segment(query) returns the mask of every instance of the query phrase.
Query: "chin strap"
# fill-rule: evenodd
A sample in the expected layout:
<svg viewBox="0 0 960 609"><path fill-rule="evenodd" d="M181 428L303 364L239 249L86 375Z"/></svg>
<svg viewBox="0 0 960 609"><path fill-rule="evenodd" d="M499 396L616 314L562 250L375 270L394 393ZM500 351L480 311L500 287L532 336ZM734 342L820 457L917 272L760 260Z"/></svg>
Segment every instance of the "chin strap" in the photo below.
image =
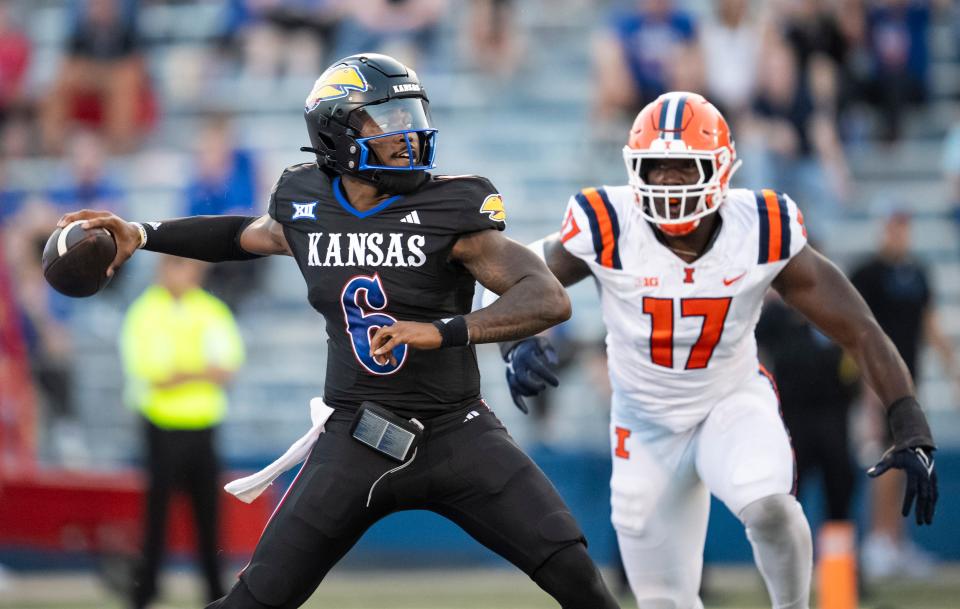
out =
<svg viewBox="0 0 960 609"><path fill-rule="evenodd" d="M427 171L423 170L389 171L379 170L345 173L333 169L326 153L313 147L305 146L300 148L300 151L316 154L319 166L331 168L337 173L343 173L377 186L379 194L398 195L407 194L416 190L428 179Z"/></svg>
<svg viewBox="0 0 960 609"><path fill-rule="evenodd" d="M356 175L361 179L369 181L377 186L379 194L401 195L413 192L419 188L428 178L427 172L422 170L410 171L392 171L376 170L372 176Z"/></svg>

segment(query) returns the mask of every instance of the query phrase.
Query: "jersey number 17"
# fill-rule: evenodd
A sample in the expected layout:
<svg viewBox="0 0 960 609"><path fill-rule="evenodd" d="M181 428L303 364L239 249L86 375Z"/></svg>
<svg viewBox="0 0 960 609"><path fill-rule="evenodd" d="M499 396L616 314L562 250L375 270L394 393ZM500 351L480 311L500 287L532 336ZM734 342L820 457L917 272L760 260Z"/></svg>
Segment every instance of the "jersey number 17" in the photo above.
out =
<svg viewBox="0 0 960 609"><path fill-rule="evenodd" d="M720 298L687 298L679 299L681 317L703 317L703 323L699 337L691 349L684 368L689 370L706 368L721 337L732 297ZM675 299L665 298L643 297L643 313L651 316L650 352L653 363L669 368L673 368L674 326Z"/></svg>

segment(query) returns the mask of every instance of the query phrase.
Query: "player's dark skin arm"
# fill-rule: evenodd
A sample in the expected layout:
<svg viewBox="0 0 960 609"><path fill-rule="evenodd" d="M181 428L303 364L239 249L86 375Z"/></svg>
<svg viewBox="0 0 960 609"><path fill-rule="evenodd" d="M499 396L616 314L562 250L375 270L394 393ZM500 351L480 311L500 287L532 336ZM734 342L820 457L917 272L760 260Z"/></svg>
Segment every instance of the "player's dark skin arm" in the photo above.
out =
<svg viewBox="0 0 960 609"><path fill-rule="evenodd" d="M773 286L786 301L852 355L867 381L884 404L888 406L900 398L915 395L915 389L907 367L892 342L882 330L860 294L835 265L807 244L784 268L773 282Z"/></svg>
<svg viewBox="0 0 960 609"><path fill-rule="evenodd" d="M240 239L240 246L248 252L263 255L293 255L285 238L282 225L268 215L263 215L244 229Z"/></svg>
<svg viewBox="0 0 960 609"><path fill-rule="evenodd" d="M568 319L571 314L571 304L563 287L538 257L527 248L496 231L487 230L461 237L453 248L452 257L464 265L484 287L501 296L491 305L465 315L472 343L498 342L531 336Z"/></svg>
<svg viewBox="0 0 960 609"><path fill-rule="evenodd" d="M587 263L570 253L562 244L559 233L554 233L544 238L544 259L549 269L561 284L565 287L573 285L590 276L591 272Z"/></svg>
<svg viewBox="0 0 960 609"><path fill-rule="evenodd" d="M544 260L548 268L555 278L565 287L575 284L591 275L589 267L584 261L571 254L562 244L559 233L553 233L544 238L542 242ZM500 339L501 350L507 350L520 341L515 339ZM500 302L500 298L488 306L492 307ZM487 302L486 296L483 301Z"/></svg>
<svg viewBox="0 0 960 609"><path fill-rule="evenodd" d="M516 339L530 336L568 319L571 313L570 301L563 288L539 258L527 248L496 231L485 230L460 237L451 252L451 259L462 264L486 288L500 295L499 299L489 306L465 315L471 343L490 343ZM400 344L408 344L416 348L427 349L439 348L441 341L440 333L433 324L416 322L402 321L378 329L371 341L371 352L375 358L389 358L391 349Z"/></svg>

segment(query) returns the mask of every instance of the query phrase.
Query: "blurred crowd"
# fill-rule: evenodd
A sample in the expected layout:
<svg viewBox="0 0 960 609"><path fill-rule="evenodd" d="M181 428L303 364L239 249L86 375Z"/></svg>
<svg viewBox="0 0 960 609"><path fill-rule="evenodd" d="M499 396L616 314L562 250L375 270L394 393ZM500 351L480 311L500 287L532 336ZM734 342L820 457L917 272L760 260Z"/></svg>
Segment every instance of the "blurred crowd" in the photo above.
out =
<svg viewBox="0 0 960 609"><path fill-rule="evenodd" d="M182 25L144 27L143 11L160 6L180 7L190 3L174 0L71 0L39 2L0 0L0 261L0 322L16 316L21 332L0 334L0 373L10 374L9 360L23 347L43 416L40 434L53 439L51 459L68 460L82 448L70 445L77 438L70 327L72 302L51 290L42 279L39 255L58 217L65 211L91 207L127 213L132 195L129 176L118 170L124 160L149 152L161 137L169 98L198 115L190 140L176 144L189 159L175 215L260 214L276 168L263 168L254 137L239 138L231 105L218 103L208 84L228 78L275 84L291 78L313 79L332 59L366 50L389 53L423 71L450 69L449 47L442 44L443 27L457 26L457 67L495 86L518 82L531 69L528 34L522 27L523 3L516 0L214 0L195 3L211 10L214 25L186 44L179 57L165 45L162 55L154 49ZM556 8L593 16L593 41L583 40L583 55L592 55L593 97L589 111L602 138L619 146L634 113L663 92L678 89L704 93L730 120L741 157L749 159L738 176L738 185L775 187L802 202L810 232L829 252L835 221L857 197L846 151L863 146L893 149L909 136L911 111L928 103L932 95L931 31L934 23L952 22L955 48L960 48L960 10L952 0L628 0L601 2L565 0ZM205 286L237 311L261 281L262 265L220 266L207 275ZM941 154L947 196L960 228L960 113ZM601 351L592 340L582 345L562 327L554 335L566 348L565 366L582 354L592 383L605 386ZM51 65L40 61L40 14L57 16L62 39ZM843 355L831 352L832 371L840 376L834 398L846 412L854 379L840 367ZM550 393L534 406L535 440L549 444ZM786 330L807 337L811 351L829 348L795 320L783 318ZM841 492L830 512L845 513L850 497Z"/></svg>
<svg viewBox="0 0 960 609"><path fill-rule="evenodd" d="M803 202L811 233L829 246L831 226L853 196L853 186L844 148L868 141L892 145L902 138L909 109L928 102L931 88L931 24L935 19L954 20L956 8L949 0L783 0L759 3L748 0L716 0L707 14L695 14L677 0L638 0L613 13L594 43L594 59L599 80L593 113L600 121L617 121L619 115L633 116L638 109L667 90L689 90L702 93L722 110L731 123L742 158L747 158L739 182L749 187L772 184Z"/></svg>

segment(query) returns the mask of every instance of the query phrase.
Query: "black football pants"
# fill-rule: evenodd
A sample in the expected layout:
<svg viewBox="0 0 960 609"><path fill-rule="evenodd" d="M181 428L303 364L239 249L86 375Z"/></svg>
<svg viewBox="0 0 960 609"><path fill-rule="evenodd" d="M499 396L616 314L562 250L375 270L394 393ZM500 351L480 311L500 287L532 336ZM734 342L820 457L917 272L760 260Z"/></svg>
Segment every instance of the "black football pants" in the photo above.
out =
<svg viewBox="0 0 960 609"><path fill-rule="evenodd" d="M517 446L498 419L481 401L474 406L427 421L415 455L399 470L398 463L351 438L349 431L353 413L337 409L329 420L307 460L266 527L251 560L228 595L211 605L209 609L294 609L308 599L327 573L374 523L393 512L414 509L430 510L453 521L478 541L516 565L568 609L603 609L617 607L585 549L585 538L569 510L547 477Z"/></svg>
<svg viewBox="0 0 960 609"><path fill-rule="evenodd" d="M179 489L186 492L191 502L197 537L197 550L205 581L208 598L217 598L223 594L217 545L219 509L219 463L215 450L213 428L197 430L165 430L145 421L149 483L147 495L143 557L134 581L132 604L136 608L146 607L156 595L156 583L165 548L168 507L174 490Z"/></svg>

